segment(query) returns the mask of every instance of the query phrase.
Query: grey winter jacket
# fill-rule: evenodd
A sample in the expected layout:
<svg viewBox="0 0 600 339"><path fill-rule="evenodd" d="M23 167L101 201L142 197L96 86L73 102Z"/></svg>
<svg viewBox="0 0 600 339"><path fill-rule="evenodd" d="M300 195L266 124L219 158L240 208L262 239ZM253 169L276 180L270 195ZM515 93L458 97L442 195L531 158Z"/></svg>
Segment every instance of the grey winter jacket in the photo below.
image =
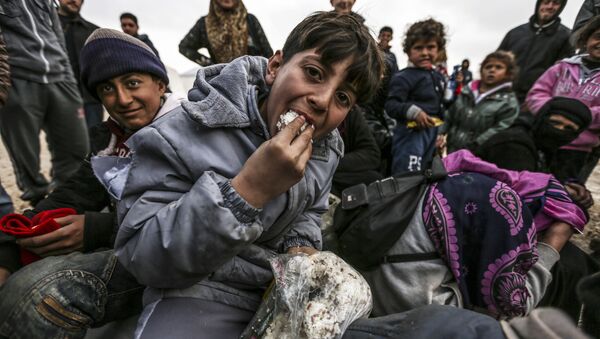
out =
<svg viewBox="0 0 600 339"><path fill-rule="evenodd" d="M49 83L63 81L75 82L66 51L63 33L58 15L51 0L2 0L0 4L0 26L3 32L9 57L9 62L11 69L11 77L41 83Z"/></svg>
<svg viewBox="0 0 600 339"><path fill-rule="evenodd" d="M313 155L307 166L304 178L287 192L269 202L260 211L247 204L232 188L229 180L236 175L253 152L271 136L258 110L257 94L268 91L264 78L267 62L266 58L246 56L229 63L207 67L198 72L194 87L180 109L175 109L138 132L126 142L133 153L129 163L119 163L102 178L111 193L120 199L117 210L120 227L115 244L116 254L123 265L142 283L150 287L146 293L145 304L167 296L202 298L254 311L259 304L261 294L273 278L267 259L293 245L310 245L321 248L320 215L326 211L332 176L343 150L341 139L336 131L313 144Z"/></svg>

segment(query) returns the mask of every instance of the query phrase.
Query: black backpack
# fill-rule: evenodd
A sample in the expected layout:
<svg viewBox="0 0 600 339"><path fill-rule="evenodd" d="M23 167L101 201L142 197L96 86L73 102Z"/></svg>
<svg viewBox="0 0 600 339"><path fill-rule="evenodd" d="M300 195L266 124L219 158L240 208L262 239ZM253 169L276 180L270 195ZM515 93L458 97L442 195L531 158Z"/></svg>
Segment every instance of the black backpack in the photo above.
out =
<svg viewBox="0 0 600 339"><path fill-rule="evenodd" d="M419 203L428 186L433 182L444 179L447 173L440 158L436 156L433 160L431 168L418 172L413 172L376 181L368 186L362 184L350 187L343 191L341 205L336 210L334 216L333 227L338 238L337 247L337 253L350 264L360 270L366 271L375 269L382 263L427 260L439 257L438 253L412 254L387 256L388 251L402 235L408 226L415 212L420 208Z"/></svg>

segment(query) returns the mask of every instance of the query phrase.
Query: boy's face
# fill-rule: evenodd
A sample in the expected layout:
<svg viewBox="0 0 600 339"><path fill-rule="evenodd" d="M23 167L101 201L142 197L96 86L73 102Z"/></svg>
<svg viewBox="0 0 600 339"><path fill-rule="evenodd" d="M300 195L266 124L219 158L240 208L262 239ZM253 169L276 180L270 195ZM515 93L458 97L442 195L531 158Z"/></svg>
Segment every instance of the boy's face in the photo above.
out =
<svg viewBox="0 0 600 339"><path fill-rule="evenodd" d="M491 87L495 86L507 81L508 76L507 69L506 65L502 62L496 59L491 58L482 68L481 71L481 80L486 86Z"/></svg>
<svg viewBox="0 0 600 339"><path fill-rule="evenodd" d="M438 56L438 45L436 41L432 40L428 41L420 40L413 44L409 51L408 56L409 59L415 67L427 69L431 69L433 67L434 63Z"/></svg>
<svg viewBox="0 0 600 339"><path fill-rule="evenodd" d="M333 6L335 11L341 14L349 14L352 10L352 8L355 2L355 0L330 0L331 5Z"/></svg>
<svg viewBox="0 0 600 339"><path fill-rule="evenodd" d="M356 95L346 80L347 70L353 60L349 58L329 66L320 62L321 58L314 48L298 53L284 63L281 51L277 51L269 61L266 79L267 84L272 86L268 97L261 107L261 112L268 125L271 136L277 133L276 125L280 115L292 110L304 116L307 122L315 126L314 139L318 139L326 135L338 126L344 119L356 100Z"/></svg>
<svg viewBox="0 0 600 339"><path fill-rule="evenodd" d="M122 19L121 20L121 27L123 32L129 35L133 36L137 35L138 30L138 26L132 19L128 18L124 18Z"/></svg>
<svg viewBox="0 0 600 339"><path fill-rule="evenodd" d="M378 38L379 40L379 44L382 48L386 48L389 47L389 44L393 37L392 33L385 31L384 31L380 33Z"/></svg>
<svg viewBox="0 0 600 339"><path fill-rule="evenodd" d="M137 130L149 124L154 118L160 108L161 98L164 95L166 88L162 81L155 80L148 73L130 73L112 78L102 83L97 86L97 93L108 113L115 120L122 126L128 129Z"/></svg>
<svg viewBox="0 0 600 339"><path fill-rule="evenodd" d="M588 39L586 45L586 50L589 54L589 58L590 58L596 61L600 61L600 30L596 30Z"/></svg>

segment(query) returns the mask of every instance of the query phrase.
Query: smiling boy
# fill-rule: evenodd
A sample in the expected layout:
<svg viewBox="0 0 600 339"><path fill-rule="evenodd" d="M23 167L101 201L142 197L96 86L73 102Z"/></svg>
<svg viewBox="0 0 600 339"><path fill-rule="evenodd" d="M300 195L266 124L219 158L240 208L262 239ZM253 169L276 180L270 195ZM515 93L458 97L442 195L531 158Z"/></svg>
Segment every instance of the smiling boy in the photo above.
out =
<svg viewBox="0 0 600 339"><path fill-rule="evenodd" d="M355 103L363 101L372 95L382 74L382 57L367 28L352 16L333 13L318 13L308 17L293 30L282 49L268 59L248 56L200 70L193 88L181 109L172 111L132 136L127 143L132 152L131 162L125 166L115 163L116 176L103 180L111 192L120 199L118 210L120 225L115 246L118 259L143 284L149 286L145 293L145 309L138 324L138 338L192 337L207 338L237 338L260 305L261 295L273 277L267 260L278 253L299 252L312 253L321 248L320 215L326 210L331 178L344 148L335 129ZM301 115L280 131L277 127L278 117L291 110ZM300 131L307 121L310 127Z"/></svg>

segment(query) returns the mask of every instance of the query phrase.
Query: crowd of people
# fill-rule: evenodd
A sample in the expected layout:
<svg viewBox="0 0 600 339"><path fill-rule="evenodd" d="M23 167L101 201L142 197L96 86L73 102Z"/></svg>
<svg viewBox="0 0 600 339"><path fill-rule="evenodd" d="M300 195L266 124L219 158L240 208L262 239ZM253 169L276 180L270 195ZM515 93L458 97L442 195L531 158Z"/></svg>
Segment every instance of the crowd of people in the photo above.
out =
<svg viewBox="0 0 600 339"><path fill-rule="evenodd" d="M0 132L14 168L22 199L31 202L31 209L14 213L10 197L0 185L0 338L238 338L252 320L274 278L270 262L278 255L314 255L323 249L334 252L358 270L373 291L371 317L357 320L346 329L343 338L573 338L600 337L600 267L596 253L589 255L570 242L571 235L583 232L594 199L585 184L600 158L600 19L600 1L585 0L571 32L559 19L567 0L537 0L530 21L509 31L502 42L481 61L479 79L474 81L469 59L447 71L447 26L431 17L409 25L401 42L409 64L401 69L390 46L395 34L391 26L382 27L376 40L353 6L356 0L330 0L332 11L311 13L292 30L282 47L273 51L258 19L247 11L242 0L211 0L207 15L200 18L178 44L180 53L201 66L187 96L171 92L166 69L148 35L139 34L138 18L130 12L120 15L121 31L101 28L80 17L83 0L58 0L57 8L50 1L24 0L0 2ZM50 182L40 171L40 131L45 131L53 165Z"/></svg>

